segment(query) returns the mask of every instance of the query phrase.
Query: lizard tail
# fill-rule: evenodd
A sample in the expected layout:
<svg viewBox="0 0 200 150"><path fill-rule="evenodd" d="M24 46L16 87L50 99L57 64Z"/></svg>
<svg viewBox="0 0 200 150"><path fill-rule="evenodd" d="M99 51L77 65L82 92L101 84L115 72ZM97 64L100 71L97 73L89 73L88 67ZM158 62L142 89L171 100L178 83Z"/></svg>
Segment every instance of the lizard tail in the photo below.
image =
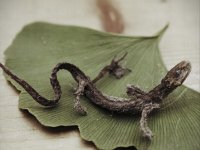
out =
<svg viewBox="0 0 200 150"><path fill-rule="evenodd" d="M61 89L59 82L57 79L57 72L62 69L68 70L76 81L79 82L78 78L81 78L85 80L88 80L87 76L77 67L75 65L68 63L60 63L56 65L53 69L51 74L50 81L51 84L55 94L54 99L51 100L46 98L42 96L28 83L24 80L20 78L16 75L13 73L1 63L0 64L0 68L2 68L4 72L20 85L29 93L32 98L40 104L44 106L54 106L57 104L61 97L62 92Z"/></svg>

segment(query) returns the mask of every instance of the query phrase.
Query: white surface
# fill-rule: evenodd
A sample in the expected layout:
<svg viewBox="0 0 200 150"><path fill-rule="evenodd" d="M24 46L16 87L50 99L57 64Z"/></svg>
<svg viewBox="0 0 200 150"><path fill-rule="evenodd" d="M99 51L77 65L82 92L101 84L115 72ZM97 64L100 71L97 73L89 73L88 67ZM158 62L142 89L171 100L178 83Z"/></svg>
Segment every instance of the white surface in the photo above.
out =
<svg viewBox="0 0 200 150"><path fill-rule="evenodd" d="M200 49L199 43L200 39L199 34L200 33L199 12L200 0L146 0L114 0L121 11L126 24L124 33L130 35L151 35L155 33L165 25L165 24L170 23L170 27L165 34L161 42L160 47L164 62L168 68L170 68L181 60L190 60L193 68L191 73L185 84L194 89L200 91L199 79ZM84 26L100 30L102 30L101 25L95 5L94 0L32 0L0 0L0 62L4 62L4 57L3 52L11 43L16 34L20 31L23 26L29 23L37 21L44 21L61 24L67 24ZM79 134L77 130L65 129L59 133L43 127L32 117L21 112L17 107L18 101L18 95L8 84L5 80L2 74L2 70L0 70L0 150L14 150L18 149L23 150L30 149L34 150L73 149L96 149L93 145L86 142L80 139Z"/></svg>

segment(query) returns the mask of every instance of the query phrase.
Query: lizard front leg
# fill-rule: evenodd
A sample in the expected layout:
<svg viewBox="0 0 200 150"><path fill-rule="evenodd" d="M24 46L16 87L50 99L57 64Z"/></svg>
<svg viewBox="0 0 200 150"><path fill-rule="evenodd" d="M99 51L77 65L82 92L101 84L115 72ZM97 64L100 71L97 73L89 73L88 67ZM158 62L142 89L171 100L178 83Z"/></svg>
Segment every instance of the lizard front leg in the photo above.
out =
<svg viewBox="0 0 200 150"><path fill-rule="evenodd" d="M143 91L139 88L133 85L129 84L127 86L127 91L126 92L128 96L136 96L137 97L147 94L147 93Z"/></svg>
<svg viewBox="0 0 200 150"><path fill-rule="evenodd" d="M150 104L145 105L142 111L140 122L140 128L143 133L143 136L146 137L151 140L153 136L153 134L149 127L148 126L148 121L147 123L148 116L154 109L158 109L160 106L159 104L153 103L155 104L150 103Z"/></svg>

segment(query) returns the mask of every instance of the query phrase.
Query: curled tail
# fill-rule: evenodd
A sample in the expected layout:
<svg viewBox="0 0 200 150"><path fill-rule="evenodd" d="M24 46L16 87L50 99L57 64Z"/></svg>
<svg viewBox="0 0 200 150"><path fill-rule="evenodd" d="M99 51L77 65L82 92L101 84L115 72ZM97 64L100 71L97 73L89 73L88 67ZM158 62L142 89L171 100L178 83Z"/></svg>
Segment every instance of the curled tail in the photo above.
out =
<svg viewBox="0 0 200 150"><path fill-rule="evenodd" d="M84 80L88 80L88 78L86 76L79 68L72 64L68 63L60 63L55 66L52 71L50 79L50 82L54 91L55 95L54 99L51 100L47 99L39 94L32 86L22 79L21 79L16 75L13 73L2 64L0 62L0 68L2 68L4 72L14 80L26 90L32 97L32 98L40 104L44 106L53 106L56 104L57 104L61 97L62 92L61 89L59 82L57 79L57 72L62 69L68 70L76 81L79 82L79 80L77 79L81 78Z"/></svg>

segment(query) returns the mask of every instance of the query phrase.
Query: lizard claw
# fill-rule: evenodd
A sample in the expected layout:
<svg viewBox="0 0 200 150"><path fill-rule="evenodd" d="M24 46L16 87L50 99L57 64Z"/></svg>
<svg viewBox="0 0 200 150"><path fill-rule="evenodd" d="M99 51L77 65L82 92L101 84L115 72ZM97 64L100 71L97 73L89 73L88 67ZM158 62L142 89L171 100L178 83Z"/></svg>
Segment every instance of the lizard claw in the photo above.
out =
<svg viewBox="0 0 200 150"><path fill-rule="evenodd" d="M152 140L154 135L153 134L151 130L146 131L144 134L143 132L143 137L144 137L150 140L151 141Z"/></svg>
<svg viewBox="0 0 200 150"><path fill-rule="evenodd" d="M80 114L84 116L87 115L86 107L83 106L79 103L75 103L74 106L75 110Z"/></svg>
<svg viewBox="0 0 200 150"><path fill-rule="evenodd" d="M131 70L127 68L123 68L120 64L119 66L119 62L123 60L126 56L128 53L126 52L122 57L117 60L116 60L115 56L111 62L111 64L109 66L109 73L113 75L118 79L122 78L125 74L131 72Z"/></svg>

